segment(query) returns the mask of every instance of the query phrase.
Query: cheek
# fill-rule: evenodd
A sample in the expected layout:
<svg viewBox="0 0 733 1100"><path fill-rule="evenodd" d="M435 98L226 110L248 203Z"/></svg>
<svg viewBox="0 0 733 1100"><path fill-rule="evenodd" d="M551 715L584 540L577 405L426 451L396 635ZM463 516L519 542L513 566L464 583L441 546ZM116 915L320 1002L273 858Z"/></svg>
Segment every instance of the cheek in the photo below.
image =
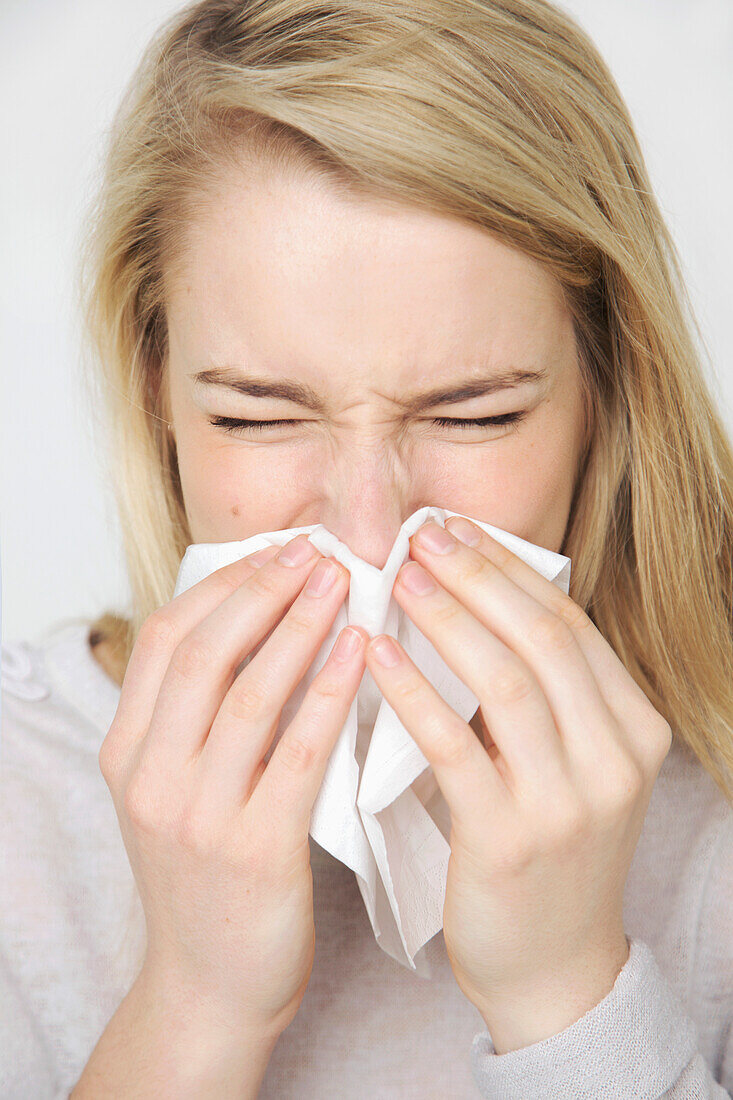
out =
<svg viewBox="0 0 733 1100"><path fill-rule="evenodd" d="M441 497L452 510L482 518L500 528L511 531L531 542L544 545L560 544L569 512L577 455L571 424L564 430L550 417L538 416L530 434L530 429L481 448L456 448L445 463Z"/></svg>
<svg viewBox="0 0 733 1100"><path fill-rule="evenodd" d="M307 462L299 461L294 451L283 449L276 460L267 448L251 448L238 441L196 432L177 448L182 489L192 537L195 542L241 540L258 531L271 530L290 525L292 516L299 514L308 500L307 487L315 483Z"/></svg>
<svg viewBox="0 0 733 1100"><path fill-rule="evenodd" d="M522 537L557 551L561 543L568 519L577 464L579 443L571 420L546 415L519 449L513 469L513 503L507 500L507 508L514 520L514 530Z"/></svg>
<svg viewBox="0 0 733 1100"><path fill-rule="evenodd" d="M533 427L480 447L460 445L426 449L410 455L413 506L426 502L442 504L454 511L479 517L540 545L559 546L569 510L576 457L572 424L559 421L551 411L538 410ZM192 540L197 542L241 540L256 532L318 522L318 500L323 500L323 452L318 448L250 446L223 434L190 425L178 435L179 471Z"/></svg>

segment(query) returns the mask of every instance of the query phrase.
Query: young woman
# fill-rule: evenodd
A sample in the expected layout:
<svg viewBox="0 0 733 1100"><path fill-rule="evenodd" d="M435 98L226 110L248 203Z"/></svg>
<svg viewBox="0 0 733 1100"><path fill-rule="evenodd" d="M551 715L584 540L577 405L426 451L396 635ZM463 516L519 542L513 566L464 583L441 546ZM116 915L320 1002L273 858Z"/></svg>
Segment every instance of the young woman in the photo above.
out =
<svg viewBox="0 0 733 1100"><path fill-rule="evenodd" d="M2 1096L7 1097L401 1097L727 1097L733 1088L732 636L733 454L695 350L693 314L624 101L594 45L565 13L540 0L362 0L356 3L205 0L170 17L144 54L111 130L104 175L85 248L82 286L134 599L131 615L60 623L37 642L9 642L3 656ZM378 949L352 871L310 842L309 817L325 767L366 667L426 757L451 810L451 850L442 932L429 942L434 978L423 982ZM349 573L336 562L326 588L326 559L302 536L274 554L238 560L171 599L184 548L319 522L380 569L406 516L428 503L473 516L573 559L569 597L470 523L428 524L414 536L393 596L482 703L470 724L458 719L400 648L380 646L362 629L345 631L265 766L279 713L311 662L347 594ZM236 677L233 671L270 631L266 644Z"/></svg>

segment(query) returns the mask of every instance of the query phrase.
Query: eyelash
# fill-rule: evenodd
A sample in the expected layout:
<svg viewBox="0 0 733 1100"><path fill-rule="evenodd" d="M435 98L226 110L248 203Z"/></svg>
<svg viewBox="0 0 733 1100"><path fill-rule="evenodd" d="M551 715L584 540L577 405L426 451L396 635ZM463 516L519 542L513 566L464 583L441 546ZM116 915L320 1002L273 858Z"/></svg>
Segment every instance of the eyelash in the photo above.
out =
<svg viewBox="0 0 733 1100"><path fill-rule="evenodd" d="M278 425L287 425L299 423L297 419L272 420L245 420L223 416L213 416L208 419L211 424L233 435L238 430L246 430L255 433L260 432L266 428ZM441 427L475 427L498 426L519 422L527 413L522 411L477 419L440 417L432 418L435 424Z"/></svg>

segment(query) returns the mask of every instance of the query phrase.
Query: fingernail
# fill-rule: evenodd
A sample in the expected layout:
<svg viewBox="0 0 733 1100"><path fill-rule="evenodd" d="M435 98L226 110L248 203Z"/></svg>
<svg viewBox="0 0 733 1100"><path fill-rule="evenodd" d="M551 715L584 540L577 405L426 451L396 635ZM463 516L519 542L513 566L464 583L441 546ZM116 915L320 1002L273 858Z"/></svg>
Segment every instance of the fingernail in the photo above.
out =
<svg viewBox="0 0 733 1100"><path fill-rule="evenodd" d="M340 634L334 647L333 652L335 659L339 661L345 661L355 654L359 646L361 639L359 632L350 628L345 628Z"/></svg>
<svg viewBox="0 0 733 1100"><path fill-rule="evenodd" d="M456 547L456 542L450 533L444 528L431 522L429 524L419 529L416 533L415 537L419 545L425 547L429 550L440 554L444 554L454 550Z"/></svg>
<svg viewBox="0 0 733 1100"><path fill-rule="evenodd" d="M279 547L271 545L260 549L248 557L248 561L256 567L258 568L268 560L274 557Z"/></svg>
<svg viewBox="0 0 733 1100"><path fill-rule="evenodd" d="M322 596L333 586L338 574L338 568L334 562L330 560L324 559L318 563L306 582L305 591L314 596Z"/></svg>
<svg viewBox="0 0 733 1100"><path fill-rule="evenodd" d="M277 560L286 566L294 566L303 564L311 558L318 551L310 541L307 535L303 534L299 534L282 548L277 556Z"/></svg>
<svg viewBox="0 0 733 1100"><path fill-rule="evenodd" d="M436 586L427 572L415 562L410 562L409 564L402 567L398 575L401 582L408 590L416 594L426 594L435 590Z"/></svg>
<svg viewBox="0 0 733 1100"><path fill-rule="evenodd" d="M371 651L379 664L385 667L395 667L399 662L400 658L398 650L390 638L386 636L381 636L371 643Z"/></svg>
<svg viewBox="0 0 733 1100"><path fill-rule="evenodd" d="M450 530L453 535L463 543L472 546L477 545L481 540L481 536L476 526L469 521L463 518L454 518L451 522Z"/></svg>

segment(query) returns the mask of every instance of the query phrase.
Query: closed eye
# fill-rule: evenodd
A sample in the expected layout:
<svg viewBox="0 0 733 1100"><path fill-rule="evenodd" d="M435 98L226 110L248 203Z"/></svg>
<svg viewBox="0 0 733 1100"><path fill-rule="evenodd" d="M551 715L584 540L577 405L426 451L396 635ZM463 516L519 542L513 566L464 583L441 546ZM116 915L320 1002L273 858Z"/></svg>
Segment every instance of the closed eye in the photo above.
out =
<svg viewBox="0 0 733 1100"><path fill-rule="evenodd" d="M235 433L239 431L246 431L257 433L269 428L292 425L302 422L297 419L263 420L247 420L223 416L211 416L208 421L213 425L229 433ZM521 411L482 418L457 418L439 417L431 418L432 422L441 427L458 428L478 428L492 426L499 426L518 422L526 415L526 411Z"/></svg>

